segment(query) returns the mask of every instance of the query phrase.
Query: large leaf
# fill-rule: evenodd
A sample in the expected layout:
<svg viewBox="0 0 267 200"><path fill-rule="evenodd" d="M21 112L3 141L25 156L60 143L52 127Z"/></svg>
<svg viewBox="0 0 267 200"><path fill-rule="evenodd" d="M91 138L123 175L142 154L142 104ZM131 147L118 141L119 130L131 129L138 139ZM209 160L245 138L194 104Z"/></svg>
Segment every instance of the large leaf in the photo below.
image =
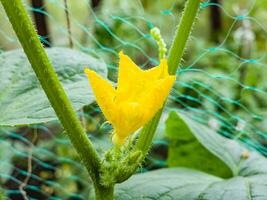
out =
<svg viewBox="0 0 267 200"><path fill-rule="evenodd" d="M0 126L10 126L42 123L58 119L55 114L36 77L32 69L24 52L20 49L7 52L0 54L0 78L1 82L0 87ZM46 50L61 81L67 94L70 99L75 110L77 110L94 101L94 97L90 88L86 77L83 71L85 66L91 68L104 77L107 75L107 69L105 63L101 60L77 51L65 48L51 48Z"/></svg>
<svg viewBox="0 0 267 200"><path fill-rule="evenodd" d="M134 176L124 183L117 186L116 191L116 200L267 200L267 175L257 175L246 177L239 177L239 176L226 180L204 173L193 170L182 168L174 168L172 169L165 169L157 170L143 174L139 174Z"/></svg>
<svg viewBox="0 0 267 200"><path fill-rule="evenodd" d="M167 162L170 167L187 167L197 169L217 176L226 178L227 177L231 177L232 173L227 165L226 165L218 158L206 149L196 138L188 126L175 112L171 112L166 122L166 136L169 142L168 151L168 157Z"/></svg>
<svg viewBox="0 0 267 200"><path fill-rule="evenodd" d="M213 130L203 125L196 122L185 115L180 113L180 118L183 122L202 145L206 148L213 154L217 157L221 159L232 171L234 175L245 176L260 174L267 173L267 159L263 156L257 152L252 150L250 151L238 141L226 138L220 135ZM244 154L248 154L248 158L244 157Z"/></svg>

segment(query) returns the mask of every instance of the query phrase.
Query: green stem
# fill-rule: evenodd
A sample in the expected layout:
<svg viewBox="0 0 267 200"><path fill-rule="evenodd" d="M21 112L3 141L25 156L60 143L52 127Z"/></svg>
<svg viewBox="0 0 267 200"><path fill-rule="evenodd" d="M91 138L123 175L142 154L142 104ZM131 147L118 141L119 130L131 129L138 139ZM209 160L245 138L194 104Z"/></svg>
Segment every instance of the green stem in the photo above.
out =
<svg viewBox="0 0 267 200"><path fill-rule="evenodd" d="M168 58L168 66L169 74L174 75L176 74L176 71L181 62L184 50L196 17L199 7L201 0L188 0L185 6L185 8L180 22L177 28L177 30L171 47L170 50ZM161 116L162 114L162 110L164 109L161 109L148 124L147 123L141 131L139 139L136 146L137 148L138 149L142 151L144 156L148 153L150 147L157 127Z"/></svg>
<svg viewBox="0 0 267 200"><path fill-rule="evenodd" d="M185 8L180 22L177 28L176 33L169 52L168 60L168 64L169 74L171 75L175 75L176 71L180 64L182 59L183 54L193 26L197 14L199 9L199 7L201 0L188 0L185 6Z"/></svg>
<svg viewBox="0 0 267 200"><path fill-rule="evenodd" d="M140 133L140 137L139 138L136 146L139 151L140 149L143 153L143 157L144 155L145 157L148 152L152 142L154 135L155 132L161 116L162 114L163 109L157 112L157 113L154 117L149 123L144 126Z"/></svg>
<svg viewBox="0 0 267 200"><path fill-rule="evenodd" d="M96 200L113 200L114 198L113 199L114 195L114 186L106 187L100 186L102 185L99 185L95 186L95 188Z"/></svg>
<svg viewBox="0 0 267 200"><path fill-rule="evenodd" d="M72 143L90 174L94 182L98 182L100 159L97 153L82 127L78 118L68 98L67 97L61 84L39 39L37 35L34 27L21 1L22 0L0 0L3 6L17 36L24 50L39 81L58 117L66 131L66 132Z"/></svg>

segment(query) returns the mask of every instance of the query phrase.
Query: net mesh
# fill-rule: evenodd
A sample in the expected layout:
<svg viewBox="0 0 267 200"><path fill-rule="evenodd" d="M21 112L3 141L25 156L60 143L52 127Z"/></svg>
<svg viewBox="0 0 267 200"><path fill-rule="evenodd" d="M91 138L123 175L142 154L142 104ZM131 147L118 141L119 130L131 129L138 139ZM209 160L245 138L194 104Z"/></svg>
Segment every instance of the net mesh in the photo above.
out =
<svg viewBox="0 0 267 200"><path fill-rule="evenodd" d="M190 112L194 119L208 125L222 135L241 141L251 149L255 149L265 155L267 154L266 127L267 90L266 71L266 17L264 10L267 5L262 1L229 0L229 1L208 1L201 4L200 13L182 63L177 73L178 78L170 96L166 111L178 109L182 112ZM109 69L109 76L110 80L116 80L117 62L117 53L122 50L141 66L146 69L158 64L157 46L150 34L150 29L155 26L159 28L169 48L184 4L184 0L160 1L139 0L135 1L104 0L96 1L83 0L77 1L69 0L67 7L64 0L24 1L31 18L40 17L36 24L39 28L40 37L45 46L72 46L81 51L98 55L104 59ZM85 169L80 163L78 158L68 139L65 137L59 124L55 122L36 126L13 128L5 128L0 130L0 182L8 199L86 199L92 188ZM84 108L79 114L87 129L88 135L94 142L98 150L102 152L111 146L106 129L102 125L105 120L96 104ZM0 17L0 53L20 47L1 6ZM154 154L150 155L144 167L145 170L166 166L164 149L168 144L163 138L163 133L158 133L153 144L161 147L158 154L156 148ZM37 24L43 20L43 24ZM161 125L158 132L162 130Z"/></svg>

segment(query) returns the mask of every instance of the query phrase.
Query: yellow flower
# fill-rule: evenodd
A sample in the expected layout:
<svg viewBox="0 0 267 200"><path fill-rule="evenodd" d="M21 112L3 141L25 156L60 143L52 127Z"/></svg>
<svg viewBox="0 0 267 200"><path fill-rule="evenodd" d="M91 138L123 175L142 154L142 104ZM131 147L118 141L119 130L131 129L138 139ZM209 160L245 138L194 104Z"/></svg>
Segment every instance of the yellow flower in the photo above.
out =
<svg viewBox="0 0 267 200"><path fill-rule="evenodd" d="M114 144L119 145L123 144L127 138L130 135L150 121L156 113L163 105L174 83L175 77L168 74L168 68L166 59L162 59L159 66L153 68L148 70L142 70L127 56L120 52L119 55L120 59L119 64L119 68L117 88L115 89L110 82L101 78L98 74L91 70L86 68L85 72L87 75L98 104L106 118L112 125L114 129L114 134L112 140Z"/></svg>

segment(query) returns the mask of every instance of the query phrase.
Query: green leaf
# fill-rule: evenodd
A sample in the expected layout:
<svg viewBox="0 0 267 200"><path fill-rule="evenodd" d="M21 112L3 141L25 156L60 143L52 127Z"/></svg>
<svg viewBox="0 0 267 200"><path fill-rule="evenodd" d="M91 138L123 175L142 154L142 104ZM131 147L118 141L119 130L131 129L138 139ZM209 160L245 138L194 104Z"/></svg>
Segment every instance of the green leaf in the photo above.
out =
<svg viewBox="0 0 267 200"><path fill-rule="evenodd" d="M220 135L213 130L203 125L196 122L185 115L180 113L179 115L181 119L194 135L201 144L213 154L217 157L221 159L232 171L235 176L247 176L259 174L267 174L267 161L265 157L255 151L250 151L238 141L226 138ZM242 155L248 151L248 158L246 158Z"/></svg>
<svg viewBox="0 0 267 200"><path fill-rule="evenodd" d="M227 165L226 165L218 158L207 150L196 138L194 134L189 127L183 120L182 118L178 116L175 112L171 112L166 122L166 136L169 142L168 153L168 157L167 162L170 167L187 167L197 169L217 176L226 178L227 177L231 177L232 173Z"/></svg>
<svg viewBox="0 0 267 200"><path fill-rule="evenodd" d="M0 54L0 78L1 82L0 89L0 126L8 126L25 125L49 122L50 121L57 120L56 116L35 75L31 68L27 58L21 49ZM95 100L86 77L83 71L86 66L94 70L103 77L107 77L107 69L105 63L101 60L81 52L65 48L50 48L46 50L60 79L67 94L70 99L75 110L79 110L85 105L92 103Z"/></svg>
<svg viewBox="0 0 267 200"><path fill-rule="evenodd" d="M199 156L198 151L208 152L199 149L201 145L211 152L215 156L219 158L229 166L235 176L231 178L224 179L202 172L194 170L182 168L173 168L157 170L142 174L135 175L125 182L117 186L115 194L117 200L206 200L263 200L267 199L267 160L261 155L254 151L250 151L245 159L244 153L249 151L237 141L226 138L205 126L194 121L185 115L181 114L171 113L170 117L167 122L168 136L177 141L181 138L181 144L192 141L192 134L199 140L199 145L195 145L196 149L192 152ZM200 165L205 165L206 162L213 166L213 162L210 162L210 155L198 160ZM193 155L189 155L186 159L190 160ZM218 168L223 166L214 165Z"/></svg>
<svg viewBox="0 0 267 200"><path fill-rule="evenodd" d="M200 191L202 191L212 183L217 182L221 180L220 178L197 171L189 169L183 168L174 168L172 169L163 169L136 175L135 175L127 181L119 185L116 189L116 200L169 200L173 199L178 200L179 198L184 200L189 199L195 199L198 195ZM194 188L194 190L191 189Z"/></svg>
<svg viewBox="0 0 267 200"><path fill-rule="evenodd" d="M117 200L198 200L263 200L267 199L267 175L256 175L248 177L236 177L226 180L201 172L183 168L175 168L171 169L163 169L136 175L135 175L124 183L117 186L115 195Z"/></svg>

